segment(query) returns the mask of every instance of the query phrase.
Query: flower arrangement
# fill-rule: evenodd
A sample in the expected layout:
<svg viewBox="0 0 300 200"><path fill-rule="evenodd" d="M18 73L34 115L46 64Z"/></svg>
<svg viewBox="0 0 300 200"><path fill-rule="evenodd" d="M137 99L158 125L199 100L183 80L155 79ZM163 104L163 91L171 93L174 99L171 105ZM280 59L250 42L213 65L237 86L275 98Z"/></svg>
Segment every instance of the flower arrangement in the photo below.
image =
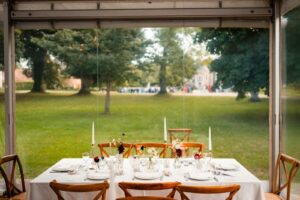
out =
<svg viewBox="0 0 300 200"><path fill-rule="evenodd" d="M137 152L137 154L141 156L144 155L144 151L146 147L142 146L140 146Z"/></svg>
<svg viewBox="0 0 300 200"><path fill-rule="evenodd" d="M118 153L119 154L123 154L125 150L122 139L120 138L116 139L118 140L113 139L111 143L110 142L111 146L113 146L117 147ZM126 136L126 134L124 133L122 133L122 137Z"/></svg>
<svg viewBox="0 0 300 200"><path fill-rule="evenodd" d="M172 143L172 147L171 147L175 153L177 158L181 158L183 153L182 151L181 144L180 140L178 139L174 140Z"/></svg>
<svg viewBox="0 0 300 200"><path fill-rule="evenodd" d="M201 153L200 152L196 152L194 155L194 159L197 160L199 160L203 157Z"/></svg>

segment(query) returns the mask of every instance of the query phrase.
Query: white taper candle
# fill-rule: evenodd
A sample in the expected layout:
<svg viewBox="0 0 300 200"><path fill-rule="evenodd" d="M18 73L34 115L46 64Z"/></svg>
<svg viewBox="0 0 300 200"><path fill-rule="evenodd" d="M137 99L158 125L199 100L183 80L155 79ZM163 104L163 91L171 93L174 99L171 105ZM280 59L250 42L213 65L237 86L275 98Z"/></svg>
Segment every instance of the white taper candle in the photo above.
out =
<svg viewBox="0 0 300 200"><path fill-rule="evenodd" d="M167 130L166 117L164 117L164 142L167 142Z"/></svg>
<svg viewBox="0 0 300 200"><path fill-rule="evenodd" d="M209 127L209 146L208 147L209 151L212 151L212 146L211 133L211 127Z"/></svg>

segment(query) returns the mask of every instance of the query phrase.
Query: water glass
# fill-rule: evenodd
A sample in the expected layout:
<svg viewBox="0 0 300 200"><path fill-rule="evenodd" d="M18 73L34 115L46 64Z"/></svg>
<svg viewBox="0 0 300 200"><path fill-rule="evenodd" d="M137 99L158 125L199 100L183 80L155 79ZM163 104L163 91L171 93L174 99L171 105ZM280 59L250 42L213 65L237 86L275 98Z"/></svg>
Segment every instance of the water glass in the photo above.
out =
<svg viewBox="0 0 300 200"><path fill-rule="evenodd" d="M82 158L84 165L85 170L87 170L87 166L89 159L89 153L88 152L84 152L83 154L82 152Z"/></svg>

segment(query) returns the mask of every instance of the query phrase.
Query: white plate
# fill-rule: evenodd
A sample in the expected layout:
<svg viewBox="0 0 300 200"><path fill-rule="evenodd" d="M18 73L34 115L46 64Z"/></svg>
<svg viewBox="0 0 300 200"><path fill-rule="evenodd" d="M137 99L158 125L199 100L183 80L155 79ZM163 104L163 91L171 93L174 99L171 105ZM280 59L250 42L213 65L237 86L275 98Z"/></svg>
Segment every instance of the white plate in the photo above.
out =
<svg viewBox="0 0 300 200"><path fill-rule="evenodd" d="M230 163L218 163L217 165L216 163L216 168L219 169L226 170L230 171L228 170L236 170L240 167L236 164Z"/></svg>
<svg viewBox="0 0 300 200"><path fill-rule="evenodd" d="M134 177L139 179L146 180L151 180L160 178L162 174L158 172L136 172L134 175Z"/></svg>
<svg viewBox="0 0 300 200"><path fill-rule="evenodd" d="M213 178L213 175L211 173L207 172L202 172L197 171L193 172L189 172L189 179L204 181L209 180Z"/></svg>
<svg viewBox="0 0 300 200"><path fill-rule="evenodd" d="M93 180L102 180L109 179L109 174L105 173L88 173L87 176L88 179Z"/></svg>

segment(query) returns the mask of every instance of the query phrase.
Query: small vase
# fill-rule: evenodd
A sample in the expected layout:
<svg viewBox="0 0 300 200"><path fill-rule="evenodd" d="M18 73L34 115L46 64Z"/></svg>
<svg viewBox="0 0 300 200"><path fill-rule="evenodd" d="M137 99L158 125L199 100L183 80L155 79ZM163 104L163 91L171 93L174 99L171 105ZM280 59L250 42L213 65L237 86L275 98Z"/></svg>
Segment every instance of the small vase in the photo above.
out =
<svg viewBox="0 0 300 200"><path fill-rule="evenodd" d="M116 170L116 175L122 175L123 173L123 163L124 159L123 158L123 154L119 154L115 157L117 157Z"/></svg>
<svg viewBox="0 0 300 200"><path fill-rule="evenodd" d="M181 166L181 161L179 157L176 157L174 161L174 167L175 169L179 169Z"/></svg>
<svg viewBox="0 0 300 200"><path fill-rule="evenodd" d="M148 170L153 170L154 168L154 163L155 165L153 158L149 158L148 166Z"/></svg>
<svg viewBox="0 0 300 200"><path fill-rule="evenodd" d="M203 166L203 161L202 163L201 159L196 159L195 162L196 163L196 167L197 169L202 170Z"/></svg>

